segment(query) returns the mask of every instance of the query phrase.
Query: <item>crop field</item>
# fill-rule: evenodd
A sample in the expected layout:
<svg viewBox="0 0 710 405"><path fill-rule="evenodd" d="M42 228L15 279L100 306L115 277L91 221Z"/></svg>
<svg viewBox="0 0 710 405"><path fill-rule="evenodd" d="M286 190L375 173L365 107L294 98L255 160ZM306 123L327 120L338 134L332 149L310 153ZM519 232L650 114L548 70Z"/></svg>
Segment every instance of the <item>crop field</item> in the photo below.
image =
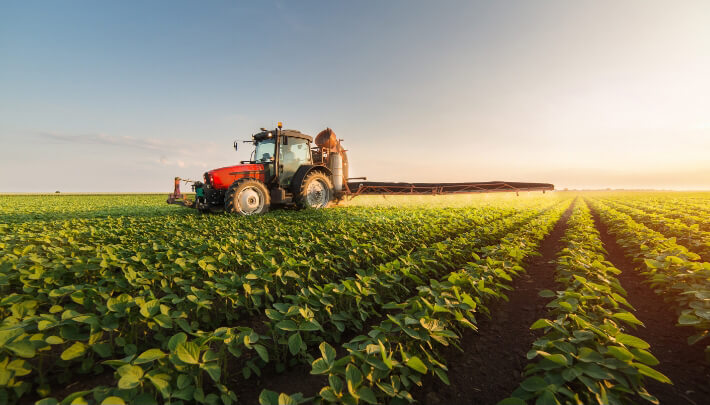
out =
<svg viewBox="0 0 710 405"><path fill-rule="evenodd" d="M281 210L250 217L204 213L165 204L165 195L0 195L0 404L298 404L302 403L389 404L421 403L426 404L710 404L710 193L558 192L544 194L420 197L408 202L396 199L363 199L362 203L322 210Z"/></svg>

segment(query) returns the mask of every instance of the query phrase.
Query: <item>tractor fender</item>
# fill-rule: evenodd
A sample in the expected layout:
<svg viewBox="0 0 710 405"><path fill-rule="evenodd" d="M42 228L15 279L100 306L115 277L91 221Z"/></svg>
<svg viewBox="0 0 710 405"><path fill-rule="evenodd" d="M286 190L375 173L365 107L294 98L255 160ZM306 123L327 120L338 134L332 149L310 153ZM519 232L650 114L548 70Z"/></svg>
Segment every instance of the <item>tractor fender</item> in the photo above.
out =
<svg viewBox="0 0 710 405"><path fill-rule="evenodd" d="M290 191L295 195L300 193L301 188L301 184L304 179L310 172L315 171L321 171L332 179L332 173L326 166L318 165L301 165L298 169L292 178L290 187Z"/></svg>

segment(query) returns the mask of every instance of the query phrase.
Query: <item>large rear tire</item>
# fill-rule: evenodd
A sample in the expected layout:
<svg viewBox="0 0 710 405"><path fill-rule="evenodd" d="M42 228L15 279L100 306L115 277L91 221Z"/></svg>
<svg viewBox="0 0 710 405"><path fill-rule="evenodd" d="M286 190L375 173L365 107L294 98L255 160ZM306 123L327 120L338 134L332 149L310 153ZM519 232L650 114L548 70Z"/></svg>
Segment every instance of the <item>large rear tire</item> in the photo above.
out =
<svg viewBox="0 0 710 405"><path fill-rule="evenodd" d="M260 181L250 178L237 180L233 183L225 194L225 211L242 215L253 215L262 214L268 212L270 207L270 197L267 187Z"/></svg>
<svg viewBox="0 0 710 405"><path fill-rule="evenodd" d="M300 190L296 198L297 205L301 208L319 209L328 207L331 203L334 197L334 187L328 175L320 171L313 171L308 173L301 183Z"/></svg>

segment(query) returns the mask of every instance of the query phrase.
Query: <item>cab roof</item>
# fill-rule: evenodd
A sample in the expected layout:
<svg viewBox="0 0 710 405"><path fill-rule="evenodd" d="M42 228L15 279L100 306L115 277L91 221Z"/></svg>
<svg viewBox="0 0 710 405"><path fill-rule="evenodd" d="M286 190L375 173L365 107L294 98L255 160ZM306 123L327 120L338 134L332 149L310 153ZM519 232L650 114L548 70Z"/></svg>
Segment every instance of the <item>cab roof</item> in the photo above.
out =
<svg viewBox="0 0 710 405"><path fill-rule="evenodd" d="M297 138L304 139L312 143L314 138L301 132L297 130L285 129L281 131L281 135L285 136ZM273 137L277 130L271 131L264 131L254 134L253 138L258 141L259 140L268 139L270 133Z"/></svg>

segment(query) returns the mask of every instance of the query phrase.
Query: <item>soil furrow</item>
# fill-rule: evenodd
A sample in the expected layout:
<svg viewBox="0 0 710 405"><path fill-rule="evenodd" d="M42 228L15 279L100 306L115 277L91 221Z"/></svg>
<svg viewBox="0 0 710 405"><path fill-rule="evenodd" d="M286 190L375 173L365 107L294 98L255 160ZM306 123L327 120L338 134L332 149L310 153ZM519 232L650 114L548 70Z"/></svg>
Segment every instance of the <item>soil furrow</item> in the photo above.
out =
<svg viewBox="0 0 710 405"><path fill-rule="evenodd" d="M624 251L609 232L607 227L600 219L597 211L592 208L592 214L605 248L608 253L607 258L621 273L617 277L621 285L627 292L627 299L634 308L636 317L644 323L645 327L640 327L630 333L650 343L650 352L659 359L660 364L653 367L673 380L673 385L661 383L647 377L645 384L649 392L660 400L660 404L677 405L701 405L710 403L710 368L705 360L703 341L693 346L687 345L687 338L694 333L693 328L676 327L677 314L670 302L666 302L651 289L632 261L624 255Z"/></svg>
<svg viewBox="0 0 710 405"><path fill-rule="evenodd" d="M298 392L303 393L305 397L312 397L317 395L321 388L328 385L327 378L321 375L310 375L311 366L306 364L298 364L284 372L278 373L272 366L267 366L262 372L262 377L252 377L252 380L246 381L242 379L240 373L235 374L231 382L228 386L237 393L239 399L244 403L258 403L258 398L263 388L280 392L291 393ZM343 336L343 340L335 346L339 357L348 354L340 345L360 334L365 334L373 326L379 323L383 319L376 317L368 319L361 331L352 330L353 334ZM521 223L511 225L503 231L501 236L496 237L494 243L499 243L503 236L533 219L527 218ZM318 349L312 348L312 355L319 357ZM480 226L474 226L464 233L473 232ZM458 268L455 264L451 264L451 270ZM457 239L455 237L450 237L441 241ZM412 290L412 294L417 295L416 290ZM499 220L508 218L507 214Z"/></svg>
<svg viewBox="0 0 710 405"><path fill-rule="evenodd" d="M424 405L455 404L473 404L492 405L509 396L518 386L521 381L524 368L527 363L526 355L538 334L528 328L546 312L545 306L548 300L537 295L540 290L553 288L556 254L563 246L561 239L567 227L566 223L573 209L574 202L558 221L552 231L543 241L538 251L541 255L532 257L524 265L526 272L513 280L512 287L508 294L509 301L502 300L490 304L491 318L482 317L478 323L479 332L467 330L464 334L460 343L463 352L453 347L446 349L443 353L449 372L450 385L446 385L436 377L428 376L424 378L423 387L413 392L414 398Z"/></svg>

